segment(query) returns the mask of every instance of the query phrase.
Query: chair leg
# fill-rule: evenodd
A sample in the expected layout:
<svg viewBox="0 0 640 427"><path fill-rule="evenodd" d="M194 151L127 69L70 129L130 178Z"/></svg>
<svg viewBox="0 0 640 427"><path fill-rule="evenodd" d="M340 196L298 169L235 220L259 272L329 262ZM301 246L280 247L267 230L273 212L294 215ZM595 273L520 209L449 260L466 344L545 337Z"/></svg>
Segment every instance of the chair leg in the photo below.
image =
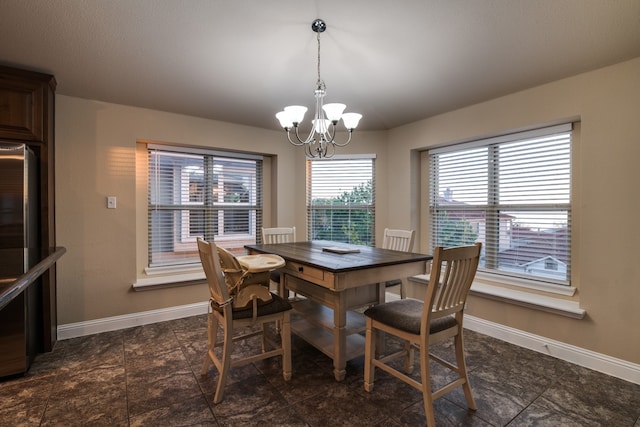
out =
<svg viewBox="0 0 640 427"><path fill-rule="evenodd" d="M205 375L207 372L212 362L211 355L214 351L216 343L217 338L218 326L218 320L211 312L208 315L207 342L207 350L204 358L203 365L201 371L201 375Z"/></svg>
<svg viewBox="0 0 640 427"><path fill-rule="evenodd" d="M401 278L400 289L400 298L402 299L406 299L406 289L407 285L406 283L407 279L403 278L402 280Z"/></svg>
<svg viewBox="0 0 640 427"><path fill-rule="evenodd" d="M460 377L464 378L463 389L469 408L476 411L477 407L475 401L473 397L469 381L466 365L464 350L464 342L462 329L461 327L459 333L455 337L455 347L456 359L459 371Z"/></svg>
<svg viewBox="0 0 640 427"><path fill-rule="evenodd" d="M415 349L413 345L412 345L410 341L406 341L404 345L406 354L405 357L405 362L404 369L406 374L410 375L413 371L414 367L415 353Z"/></svg>
<svg viewBox="0 0 640 427"><path fill-rule="evenodd" d="M209 355L209 351L208 349L203 360L203 364L201 370L201 375L205 375L209 368L211 364L211 359Z"/></svg>
<svg viewBox="0 0 640 427"><path fill-rule="evenodd" d="M290 312L284 312L283 317L281 335L282 358L283 368L283 376L285 381L289 381L292 376L291 344L290 316Z"/></svg>
<svg viewBox="0 0 640 427"><path fill-rule="evenodd" d="M435 416L433 406L433 397L431 387L430 360L428 350L428 346L424 345L421 345L420 352L421 380L424 408L427 422L427 426L435 427Z"/></svg>
<svg viewBox="0 0 640 427"><path fill-rule="evenodd" d="M262 353L265 353L267 348L267 340L266 336L267 330L266 323L262 322L260 326L261 330L261 345Z"/></svg>
<svg viewBox="0 0 640 427"><path fill-rule="evenodd" d="M365 355L364 378L364 387L367 392L372 392L374 387L375 367L372 363L372 360L375 356L377 336L377 331L372 327L373 320L367 317L366 320Z"/></svg>
<svg viewBox="0 0 640 427"><path fill-rule="evenodd" d="M224 327L224 339L222 356L221 367L213 403L216 404L222 401L229 371L231 362L231 355L233 347L233 330L230 324L232 322L225 322L227 323Z"/></svg>

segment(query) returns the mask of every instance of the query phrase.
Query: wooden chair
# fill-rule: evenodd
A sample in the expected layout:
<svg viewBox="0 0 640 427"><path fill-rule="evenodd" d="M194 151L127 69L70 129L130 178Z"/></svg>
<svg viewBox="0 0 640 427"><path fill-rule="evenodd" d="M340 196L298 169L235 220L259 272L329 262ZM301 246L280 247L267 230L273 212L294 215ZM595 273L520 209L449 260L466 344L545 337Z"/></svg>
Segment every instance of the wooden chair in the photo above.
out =
<svg viewBox="0 0 640 427"><path fill-rule="evenodd" d="M383 249L387 249L408 252L412 251L413 247L415 232L414 230L391 229L385 228L384 233L382 247ZM400 293L403 300L406 296L406 278L402 278L400 279L386 282L386 287L400 285Z"/></svg>
<svg viewBox="0 0 640 427"><path fill-rule="evenodd" d="M201 372L202 376L206 374L212 362L217 368L219 375L213 402L218 403L222 401L229 372L231 368L275 356L282 356L283 374L285 381L289 381L292 375L291 357L290 316L291 304L276 295L272 295L271 301L261 304L255 304L245 309L233 309L232 305L233 297L229 295L222 270L216 245L212 242L207 242L199 238L197 242L199 253L210 291L210 301L208 313L208 330L207 351ZM258 335L262 335L262 352L245 358L232 360L232 355L234 343ZM281 343L273 342L266 334L265 325L270 322L279 322ZM239 330L260 324L260 330L248 332ZM223 339L218 341L218 328L219 324L223 330ZM217 356L215 351L218 346L222 346L221 358ZM267 351L267 344L271 345L274 349Z"/></svg>
<svg viewBox="0 0 640 427"><path fill-rule="evenodd" d="M412 252L413 247L415 232L414 230L409 230L391 229L385 228L384 232L382 248L387 249L400 251L407 252Z"/></svg>
<svg viewBox="0 0 640 427"><path fill-rule="evenodd" d="M365 311L366 322L364 389L371 393L374 385L375 368L379 368L412 386L422 391L427 422L428 426L435 426L433 400L462 385L469 409L475 410L476 406L469 383L465 361L463 339L463 314L468 293L477 269L482 244L476 243L475 245L450 248L436 247L427 292L424 302L410 298L393 301L371 307ZM455 379L441 388L432 392L430 380L430 358L457 374ZM376 359L376 347L379 331L396 336L405 341L404 349L389 355L380 355ZM429 346L450 338L454 338L456 363L450 363L441 358L429 353ZM417 346L420 350L420 382L408 375L413 371L414 350ZM404 367L406 374L389 365L389 362L402 357L405 359Z"/></svg>
<svg viewBox="0 0 640 427"><path fill-rule="evenodd" d="M262 228L262 243L264 244L287 243L296 241L296 227L277 227L275 228Z"/></svg>
<svg viewBox="0 0 640 427"><path fill-rule="evenodd" d="M296 230L295 226L293 227L262 228L262 243L265 244L288 243L296 241ZM270 283L277 291L280 296L284 296L284 290L281 286L281 276L279 271L276 270L270 273Z"/></svg>

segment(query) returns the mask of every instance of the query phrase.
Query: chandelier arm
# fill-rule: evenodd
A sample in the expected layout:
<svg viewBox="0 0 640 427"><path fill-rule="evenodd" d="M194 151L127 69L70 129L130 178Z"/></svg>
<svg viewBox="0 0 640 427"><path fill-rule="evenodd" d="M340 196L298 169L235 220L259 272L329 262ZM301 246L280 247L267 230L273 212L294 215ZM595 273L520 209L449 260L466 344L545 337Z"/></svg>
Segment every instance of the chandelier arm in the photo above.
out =
<svg viewBox="0 0 640 427"><path fill-rule="evenodd" d="M305 144L308 144L313 141L313 137L315 133L313 127L306 139L301 139L299 135L299 127L295 125L295 134L296 138L299 143L295 143L291 142L295 145L298 146Z"/></svg>
<svg viewBox="0 0 640 427"><path fill-rule="evenodd" d="M336 127L335 125L332 121L329 126L324 133L324 136L327 143L329 143L334 144L334 140L336 135Z"/></svg>
<svg viewBox="0 0 640 427"><path fill-rule="evenodd" d="M334 142L330 144L330 147L325 148L323 156L325 158L330 158L334 156L336 151ZM331 150L328 149L331 148Z"/></svg>
<svg viewBox="0 0 640 427"><path fill-rule="evenodd" d="M287 131L287 138L290 143L295 146L300 146L304 145L304 141L301 141L297 135L297 126L296 129L296 139L300 142L295 142L293 139L292 141L290 129L286 129Z"/></svg>
<svg viewBox="0 0 640 427"><path fill-rule="evenodd" d="M351 130L348 130L348 138L345 142L341 143L336 142L335 140L333 141L332 142L333 145L341 147L346 146L351 141L352 135L353 130L349 129Z"/></svg>
<svg viewBox="0 0 640 427"><path fill-rule="evenodd" d="M312 144L306 144L305 149L307 157L316 158L317 156L317 154L313 152L312 148Z"/></svg>

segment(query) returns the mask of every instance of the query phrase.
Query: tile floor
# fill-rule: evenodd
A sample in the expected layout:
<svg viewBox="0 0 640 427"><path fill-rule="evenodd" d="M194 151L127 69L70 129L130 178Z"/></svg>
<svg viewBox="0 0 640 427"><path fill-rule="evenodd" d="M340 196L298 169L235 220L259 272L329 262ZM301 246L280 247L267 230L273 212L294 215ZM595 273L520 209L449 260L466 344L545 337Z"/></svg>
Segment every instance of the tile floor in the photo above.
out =
<svg viewBox="0 0 640 427"><path fill-rule="evenodd" d="M39 355L27 376L0 382L0 426L257 426L417 426L426 423L420 392L378 370L375 390L368 394L363 387L363 359L349 361L346 380L339 383L333 379L331 360L298 338L293 337L293 379L289 382L283 381L279 357L236 368L232 373L223 402L217 405L211 404L217 375L213 366L207 375L201 377L200 369L206 343L206 316L188 318L77 338L58 342L53 352ZM468 364L478 411L468 411L462 393L458 390L436 401L435 410L438 425L459 426L640 426L640 386L512 345L468 330L466 334ZM444 345L436 349L440 355L451 349ZM443 378L434 371L434 383Z"/></svg>

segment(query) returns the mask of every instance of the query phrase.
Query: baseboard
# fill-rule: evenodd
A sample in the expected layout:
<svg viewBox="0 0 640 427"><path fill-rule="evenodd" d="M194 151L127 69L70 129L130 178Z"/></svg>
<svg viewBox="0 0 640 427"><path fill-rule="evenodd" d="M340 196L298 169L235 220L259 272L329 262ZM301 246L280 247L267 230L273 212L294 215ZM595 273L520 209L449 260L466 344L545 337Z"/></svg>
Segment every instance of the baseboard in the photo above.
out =
<svg viewBox="0 0 640 427"><path fill-rule="evenodd" d="M81 322L59 325L57 329L58 339L63 340L82 336L111 331L176 319L207 313L208 300L204 302L186 305L129 314Z"/></svg>
<svg viewBox="0 0 640 427"><path fill-rule="evenodd" d="M640 385L640 365L533 334L465 314L465 327L470 330L484 334L528 349L542 353ZM58 339L63 340L88 335L122 329L207 313L208 302L204 302L106 318L68 324L58 326Z"/></svg>
<svg viewBox="0 0 640 427"><path fill-rule="evenodd" d="M640 365L595 352L516 329L465 314L464 324L467 329L477 332L535 351L555 357L565 361L640 385Z"/></svg>

